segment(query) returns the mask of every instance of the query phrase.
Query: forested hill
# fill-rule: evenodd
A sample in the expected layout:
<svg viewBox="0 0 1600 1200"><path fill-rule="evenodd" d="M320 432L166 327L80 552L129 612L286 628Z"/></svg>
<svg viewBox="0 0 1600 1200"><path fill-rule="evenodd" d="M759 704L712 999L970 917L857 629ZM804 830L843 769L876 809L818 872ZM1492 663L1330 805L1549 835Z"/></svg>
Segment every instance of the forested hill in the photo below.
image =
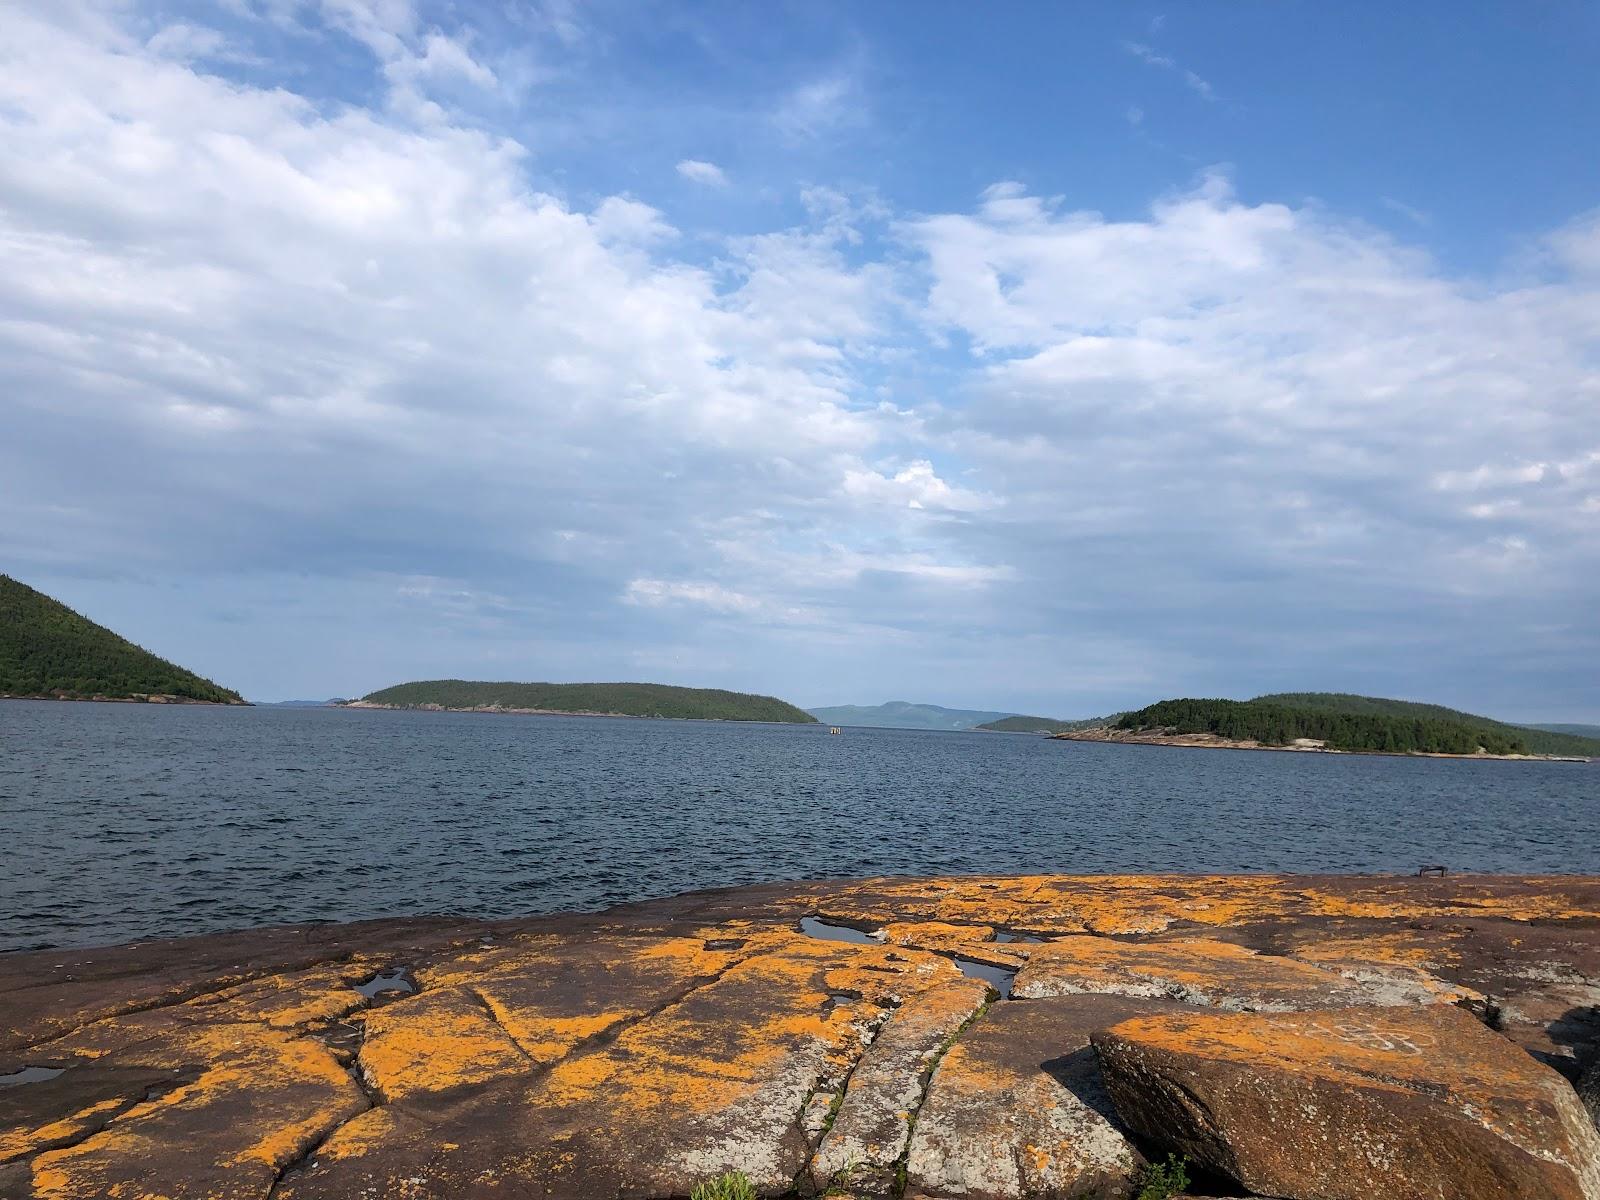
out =
<svg viewBox="0 0 1600 1200"><path fill-rule="evenodd" d="M243 704L240 695L156 656L77 613L52 598L9 577L0 574L0 696L75 699L175 698L188 701Z"/></svg>
<svg viewBox="0 0 1600 1200"><path fill-rule="evenodd" d="M1257 697L1252 702L1353 715L1366 715L1452 724L1493 731L1497 737L1519 739L1532 754L1600 756L1600 739L1578 736L1573 733L1516 725L1432 704L1338 693L1271 693Z"/></svg>
<svg viewBox="0 0 1600 1200"><path fill-rule="evenodd" d="M1007 717L977 726L977 730L993 732L1036 733L1052 733L1070 732L1106 724L1112 718L1098 718L1063 720L1033 716L1018 715Z"/></svg>
<svg viewBox="0 0 1600 1200"><path fill-rule="evenodd" d="M771 696L646 683L532 683L438 680L406 683L372 693L356 703L361 706L416 709L532 711L709 720L750 721L813 724L816 718L798 708Z"/></svg>
<svg viewBox="0 0 1600 1200"><path fill-rule="evenodd" d="M1493 728L1419 716L1397 716L1371 712L1344 712L1325 707L1293 706L1260 699L1246 702L1221 699L1184 699L1163 701L1122 717L1115 727L1126 730L1157 730L1173 734L1207 733L1235 741L1253 741L1268 745L1287 745L1300 738L1323 742L1329 749L1402 753L1479 754L1525 754L1531 752L1520 731L1501 732Z"/></svg>

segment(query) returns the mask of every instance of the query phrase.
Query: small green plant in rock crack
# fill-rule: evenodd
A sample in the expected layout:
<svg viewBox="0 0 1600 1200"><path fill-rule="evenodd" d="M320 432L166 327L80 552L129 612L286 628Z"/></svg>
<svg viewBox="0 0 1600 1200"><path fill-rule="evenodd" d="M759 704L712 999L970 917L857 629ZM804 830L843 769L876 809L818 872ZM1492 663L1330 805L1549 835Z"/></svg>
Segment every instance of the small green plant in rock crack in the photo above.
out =
<svg viewBox="0 0 1600 1200"><path fill-rule="evenodd" d="M1187 1173L1187 1159L1170 1153L1164 1164L1149 1163L1139 1180L1140 1187L1135 1200L1168 1200L1186 1190L1190 1183Z"/></svg>
<svg viewBox="0 0 1600 1200"><path fill-rule="evenodd" d="M690 1200L757 1200L757 1194L753 1185L742 1171L732 1171L713 1179L703 1181L694 1187L690 1195Z"/></svg>

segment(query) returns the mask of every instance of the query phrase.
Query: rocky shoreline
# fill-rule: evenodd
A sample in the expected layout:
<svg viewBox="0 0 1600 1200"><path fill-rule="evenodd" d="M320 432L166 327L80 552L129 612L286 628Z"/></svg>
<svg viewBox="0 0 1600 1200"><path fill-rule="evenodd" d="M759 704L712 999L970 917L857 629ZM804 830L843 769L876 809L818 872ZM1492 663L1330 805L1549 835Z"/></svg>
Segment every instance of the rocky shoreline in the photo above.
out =
<svg viewBox="0 0 1600 1200"><path fill-rule="evenodd" d="M1060 732L1047 735L1049 739L1154 746L1225 749L1414 758L1436 758L1468 761L1551 762L1588 762L1593 760L1582 756L1541 754L1492 754L1484 752L1469 755L1419 751L1348 750L1332 748L1312 739L1299 739L1293 744L1278 745L1245 739L1231 739L1209 733L1191 733L1183 734L1144 729L1125 730L1107 726L1099 726L1086 729Z"/></svg>
<svg viewBox="0 0 1600 1200"><path fill-rule="evenodd" d="M0 955L0 1197L681 1197L722 1171L739 1170L764 1194L1133 1200L1174 1154L1205 1194L1319 1200L1598 1200L1600 1192L1600 877L1032 876L792 883L693 895L590 914L494 922L438 918L276 928L97 949Z"/></svg>
<svg viewBox="0 0 1600 1200"><path fill-rule="evenodd" d="M98 694L80 695L63 692L52 692L39 694L22 694L0 693L0 700L33 700L66 702L177 705L226 706L253 706L248 700L213 700L199 699L168 693L155 693L114 696Z"/></svg>

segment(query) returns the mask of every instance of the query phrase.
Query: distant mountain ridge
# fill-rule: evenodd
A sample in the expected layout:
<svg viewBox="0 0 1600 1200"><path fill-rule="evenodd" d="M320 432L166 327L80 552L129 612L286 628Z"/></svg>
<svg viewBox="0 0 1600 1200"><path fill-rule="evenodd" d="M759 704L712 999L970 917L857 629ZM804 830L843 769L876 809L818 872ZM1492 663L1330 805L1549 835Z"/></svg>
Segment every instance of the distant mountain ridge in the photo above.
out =
<svg viewBox="0 0 1600 1200"><path fill-rule="evenodd" d="M820 722L831 725L887 728L961 731L973 729L982 724L1015 715L1001 712L953 709L931 704L921 704L904 701L891 701L883 704L870 706L854 705L825 706L806 710Z"/></svg>
<svg viewBox="0 0 1600 1200"><path fill-rule="evenodd" d="M0 696L20 698L135 700L200 703L245 704L241 695L155 655L40 592L8 576L0 575Z"/></svg>
<svg viewBox="0 0 1600 1200"><path fill-rule="evenodd" d="M495 682L452 679L410 682L386 688L349 703L347 707L493 712L514 712L812 724L816 719L801 709L771 696L647 683L601 683Z"/></svg>
<svg viewBox="0 0 1600 1200"><path fill-rule="evenodd" d="M1547 723L1545 724L1521 724L1522 728L1547 732L1566 734L1586 738L1600 740L1600 725L1577 724Z"/></svg>

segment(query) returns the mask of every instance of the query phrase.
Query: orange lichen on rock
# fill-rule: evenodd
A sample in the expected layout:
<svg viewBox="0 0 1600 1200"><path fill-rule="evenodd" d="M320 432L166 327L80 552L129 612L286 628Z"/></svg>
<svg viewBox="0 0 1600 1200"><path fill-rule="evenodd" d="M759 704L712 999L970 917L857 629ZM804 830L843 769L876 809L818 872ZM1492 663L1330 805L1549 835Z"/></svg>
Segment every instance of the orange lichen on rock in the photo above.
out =
<svg viewBox="0 0 1600 1200"><path fill-rule="evenodd" d="M240 1022L261 1021L275 1028L291 1029L342 1017L365 1004L365 999L354 986L383 968L382 962L359 959L253 980L187 1003L183 1008L205 1011L209 1018Z"/></svg>
<svg viewBox="0 0 1600 1200"><path fill-rule="evenodd" d="M310 1039L292 1037L263 1025L216 1024L174 1030L170 1036L139 1045L129 1056L150 1067L203 1063L198 1077L153 1100L134 1106L96 1136L80 1144L38 1154L32 1162L34 1193L40 1197L80 1198L115 1195L120 1200L154 1200L158 1197L258 1195L280 1170L328 1131L367 1106L366 1098L329 1052ZM172 1180L171 1147L183 1146L185 1176Z"/></svg>
<svg viewBox="0 0 1600 1200"><path fill-rule="evenodd" d="M1347 1008L1289 1014L1177 1014L1129 1019L1093 1037L1118 1114L1137 1132L1164 1140L1209 1167L1225 1171L1253 1191L1276 1195L1362 1200L1381 1193L1423 1198L1468 1197L1502 1200L1593 1200L1600 1195L1600 1138L1565 1080L1455 1006L1405 1009Z"/></svg>
<svg viewBox="0 0 1600 1200"><path fill-rule="evenodd" d="M685 1195L701 1180L735 1168L775 1193L809 1170L820 1187L852 1160L877 1192L905 1152L909 1195L1125 1194L1138 1165L1104 1094L1088 1035L1135 1013L1337 1010L1397 1022L1456 1003L1499 1022L1484 1045L1582 1077L1600 1027L1600 880L1570 878L1105 875L784 884L661 900L604 914L504 922L303 927L88 952L8 955L0 965L0 1076L33 1065L65 1068L59 1077L0 1090L1 1193L51 1197L343 1199L355 1196L435 1197ZM1286 1053L1310 1060L1338 1041L1308 1026L1232 1063L1249 1086L1278 1086L1284 1103L1306 1100L1270 1074ZM921 1094L929 1063L984 992L951 958L1020 968L1013 993L958 1036ZM1380 1030L1373 1060L1347 1046L1350 1084L1371 1096L1427 1093L1434 1068L1424 1058L1416 1087L1370 1078L1400 1043ZM800 932L806 914L885 931L885 942L863 945ZM354 984L403 965L422 990L369 1003ZM1296 1067L1286 1076L1317 1088L1346 1079ZM1512 1113L1498 1111L1484 1130L1518 1141ZM1533 1110L1548 1100L1548 1077L1517 1100ZM1554 1135L1557 1159L1583 1147ZM1448 1058L1434 1084L1453 1089Z"/></svg>
<svg viewBox="0 0 1600 1200"><path fill-rule="evenodd" d="M965 1023L980 1011L988 999L988 987L977 980L963 979L933 986L910 996L897 1010L857 1063L830 1129L820 1143L808 1170L813 1184L821 1191L842 1178L876 1195L892 1194L896 1164L907 1146L913 1115L920 1105L927 1078L941 1054Z"/></svg>
<svg viewBox="0 0 1600 1200"><path fill-rule="evenodd" d="M1179 999L1191 1004L1249 1011L1286 1011L1339 1004L1449 1003L1466 998L1464 991L1410 970L1337 971L1289 958L1259 954L1233 943L1206 938L1137 943L1082 936L1060 939L1037 946L1016 981L1013 995L1022 998L1095 993Z"/></svg>
<svg viewBox="0 0 1600 1200"><path fill-rule="evenodd" d="M437 1092L528 1071L533 1064L508 1033L464 988L444 991L425 993L376 1010L368 1016L358 1062L366 1080L390 1101L423 1092Z"/></svg>
<svg viewBox="0 0 1600 1200"><path fill-rule="evenodd" d="M921 921L917 922L890 922L883 926L886 942L893 945L908 946L935 951L954 952L971 943L994 941L995 929L987 925L968 926L939 921Z"/></svg>

